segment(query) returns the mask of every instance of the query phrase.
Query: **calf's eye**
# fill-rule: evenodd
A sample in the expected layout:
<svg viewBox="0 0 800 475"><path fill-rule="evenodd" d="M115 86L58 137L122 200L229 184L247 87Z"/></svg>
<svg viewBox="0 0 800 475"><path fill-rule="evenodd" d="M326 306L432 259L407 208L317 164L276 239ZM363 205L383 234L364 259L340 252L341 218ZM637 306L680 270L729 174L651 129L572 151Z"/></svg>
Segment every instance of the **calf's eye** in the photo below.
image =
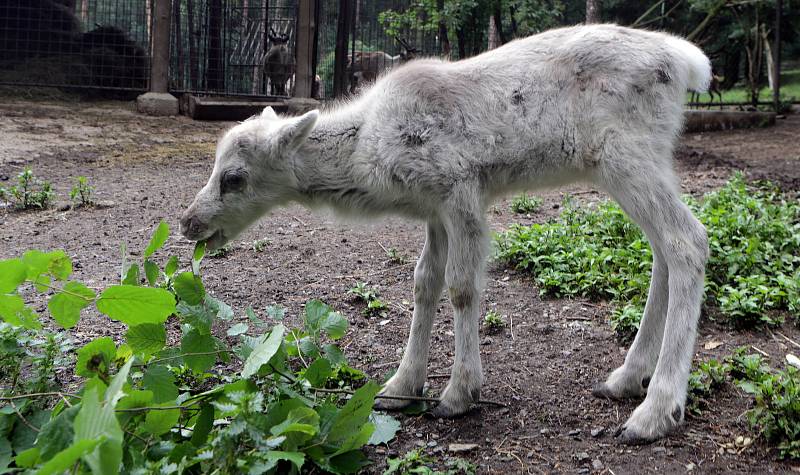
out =
<svg viewBox="0 0 800 475"><path fill-rule="evenodd" d="M230 172L224 174L221 180L221 193L227 193L232 192L239 191L244 188L245 182L245 176L241 173Z"/></svg>

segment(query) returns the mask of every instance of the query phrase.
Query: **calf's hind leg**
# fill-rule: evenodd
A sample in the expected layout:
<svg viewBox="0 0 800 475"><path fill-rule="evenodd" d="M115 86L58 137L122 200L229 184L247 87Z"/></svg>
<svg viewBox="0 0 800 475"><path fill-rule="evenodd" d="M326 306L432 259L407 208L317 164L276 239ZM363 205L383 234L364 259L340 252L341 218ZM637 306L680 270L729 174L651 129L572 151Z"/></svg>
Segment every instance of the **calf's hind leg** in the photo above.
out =
<svg viewBox="0 0 800 475"><path fill-rule="evenodd" d="M631 170L613 170L613 180L607 187L630 217L641 226L652 240L654 249L659 249L667 266L668 300L664 329L656 366L649 384L644 402L639 405L625 424L621 433L621 440L626 443L639 443L651 441L664 436L683 421L688 377L693 356L697 322L699 318L703 289L705 265L708 257L707 231L680 199L670 171L656 169L655 162L645 163ZM654 325L649 329L654 337L658 328ZM651 348L656 347L654 339L650 344Z"/></svg>
<svg viewBox="0 0 800 475"><path fill-rule="evenodd" d="M425 246L415 268L414 279L414 309L408 342L398 369L393 377L389 379L380 394L394 396L421 395L426 379L432 325L444 284L445 268L447 256L447 234L442 224L436 221L428 222ZM379 409L399 409L408 405L412 401L391 399L377 399L375 407Z"/></svg>

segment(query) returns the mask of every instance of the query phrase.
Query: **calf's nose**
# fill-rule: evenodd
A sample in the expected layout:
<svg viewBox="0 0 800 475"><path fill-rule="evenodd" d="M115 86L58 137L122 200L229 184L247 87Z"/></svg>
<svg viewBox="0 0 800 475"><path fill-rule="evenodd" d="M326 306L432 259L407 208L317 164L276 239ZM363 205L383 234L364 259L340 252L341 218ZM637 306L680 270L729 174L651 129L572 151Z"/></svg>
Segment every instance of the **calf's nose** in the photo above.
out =
<svg viewBox="0 0 800 475"><path fill-rule="evenodd" d="M192 215L184 215L181 219L181 231L183 235L191 239L202 233L205 229L205 225L196 216Z"/></svg>

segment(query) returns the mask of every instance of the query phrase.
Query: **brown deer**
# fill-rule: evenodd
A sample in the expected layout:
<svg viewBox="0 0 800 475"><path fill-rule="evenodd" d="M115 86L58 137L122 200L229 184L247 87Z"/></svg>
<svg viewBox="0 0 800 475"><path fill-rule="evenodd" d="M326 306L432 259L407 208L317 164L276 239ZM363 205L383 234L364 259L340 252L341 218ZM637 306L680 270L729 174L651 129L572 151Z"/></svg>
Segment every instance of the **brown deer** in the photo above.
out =
<svg viewBox="0 0 800 475"><path fill-rule="evenodd" d="M714 95L718 95L720 107L722 107L722 96L721 85L724 79L723 77L718 75L712 74L710 82L708 88L708 93L710 97L710 101L706 104L708 109L710 109L714 102ZM691 96L690 103L697 104L699 105L701 94L698 92L692 91Z"/></svg>
<svg viewBox="0 0 800 475"><path fill-rule="evenodd" d="M390 70L415 58L420 51L413 47L405 40L395 36L395 40L402 46L403 50L400 54L392 56L382 51L374 51L370 52L362 51L358 51L348 57L347 69L350 85L350 93L355 93L358 87L375 81L380 73Z"/></svg>
<svg viewBox="0 0 800 475"><path fill-rule="evenodd" d="M286 83L293 73L292 69L292 58L287 44L290 36L288 32L279 34L271 27L268 37L271 45L265 56L265 71L270 83L270 95L285 96L287 95Z"/></svg>

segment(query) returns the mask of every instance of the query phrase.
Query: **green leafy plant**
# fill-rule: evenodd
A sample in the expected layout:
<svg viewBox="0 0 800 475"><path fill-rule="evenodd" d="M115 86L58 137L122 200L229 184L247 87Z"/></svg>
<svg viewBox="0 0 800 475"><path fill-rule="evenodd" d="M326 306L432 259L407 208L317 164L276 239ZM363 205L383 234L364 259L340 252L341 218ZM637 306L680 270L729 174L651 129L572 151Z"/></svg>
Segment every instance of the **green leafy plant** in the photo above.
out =
<svg viewBox="0 0 800 475"><path fill-rule="evenodd" d="M254 252L258 252L259 253L264 251L269 246L270 242L268 239L264 238L265 239L258 239L253 241L252 244L252 248Z"/></svg>
<svg viewBox="0 0 800 475"><path fill-rule="evenodd" d="M520 214L535 213L540 209L543 203L543 199L535 196L530 196L526 194L521 194L513 197L510 207L513 212Z"/></svg>
<svg viewBox="0 0 800 475"><path fill-rule="evenodd" d="M28 355L28 363L12 363L3 357L0 396L0 471L69 472L100 474L133 473L285 473L314 470L336 473L356 473L368 462L361 449L365 444L387 443L401 426L395 419L371 410L379 386L348 365L343 352L334 344L347 332L347 319L319 300L307 301L301 328L289 328L282 323L285 308L269 306L264 320L251 309L246 310L247 322L228 326L227 334L239 342L231 348L211 331L233 319L236 311L206 292L199 272L206 245L199 243L191 259L191 270L181 271L176 256L168 258L163 268L156 263L156 254L170 237L168 225L160 223L138 263L123 262L119 284L96 290L72 279L72 263L64 251L27 251L20 257L0 262L0 355ZM65 331L75 326L88 308L126 325L125 340L120 344L107 337L96 338L76 351L73 371L80 380L79 388L62 389L51 375L65 351L59 337L46 337L38 315L27 302L34 297L46 300L49 316ZM179 341L173 346L167 344L167 321L170 317L180 324ZM27 371L42 375L47 381L26 383ZM35 331L40 344L19 336ZM216 371L217 363L225 364L225 371Z"/></svg>
<svg viewBox="0 0 800 475"><path fill-rule="evenodd" d="M716 303L731 323L743 327L759 324L773 325L781 322L781 312L798 308L798 284L800 274L800 201L788 199L767 182L749 187L738 173L723 188L705 195L702 202L686 199L695 214L708 229L711 254L707 268L705 290L709 303ZM610 319L619 336L628 337L635 333L646 301L652 262L652 253L644 236L615 203L605 202L579 209L567 200L563 214L547 223L528 226L512 225L507 232L496 235L496 256L503 262L533 274L542 292L558 297L579 296L612 300L617 305Z"/></svg>
<svg viewBox="0 0 800 475"><path fill-rule="evenodd" d="M690 373L688 384L688 388L687 411L695 415L701 415L703 410L708 406L708 400L712 395L716 391L724 386L731 369L731 365L728 361L723 362L713 359L708 361L699 363L698 368Z"/></svg>
<svg viewBox="0 0 800 475"><path fill-rule="evenodd" d="M369 287L365 282L357 282L354 287L348 290L348 293L354 295L357 299L366 303L367 305L363 312L364 315L370 317L384 315L388 309L388 305L380 299L378 292L374 289Z"/></svg>
<svg viewBox="0 0 800 475"><path fill-rule="evenodd" d="M75 178L75 183L69 194L70 199L78 206L90 206L94 204L94 187L89 184L88 179L84 176L79 176Z"/></svg>
<svg viewBox="0 0 800 475"><path fill-rule="evenodd" d="M48 181L43 181L35 177L31 169L26 169L17 175L17 185L0 189L0 196L3 200L12 204L18 209L29 209L34 208L43 209L49 207L55 196L51 183Z"/></svg>
<svg viewBox="0 0 800 475"><path fill-rule="evenodd" d="M427 454L420 448L405 453L402 457L392 458L387 459L387 468L382 475L409 475L413 474L426 475L454 475L458 474L469 475L474 475L477 471L477 467L469 461L459 458L449 458L443 463L446 467L445 471L436 470L434 467L443 464L436 458Z"/></svg>
<svg viewBox="0 0 800 475"><path fill-rule="evenodd" d="M493 310L490 310L485 314L483 323L486 328L491 331L497 331L505 327L506 325L504 316Z"/></svg>
<svg viewBox="0 0 800 475"><path fill-rule="evenodd" d="M408 259L405 255L401 254L399 250L393 247L391 247L385 251L390 263L397 264L402 264L407 263Z"/></svg>

